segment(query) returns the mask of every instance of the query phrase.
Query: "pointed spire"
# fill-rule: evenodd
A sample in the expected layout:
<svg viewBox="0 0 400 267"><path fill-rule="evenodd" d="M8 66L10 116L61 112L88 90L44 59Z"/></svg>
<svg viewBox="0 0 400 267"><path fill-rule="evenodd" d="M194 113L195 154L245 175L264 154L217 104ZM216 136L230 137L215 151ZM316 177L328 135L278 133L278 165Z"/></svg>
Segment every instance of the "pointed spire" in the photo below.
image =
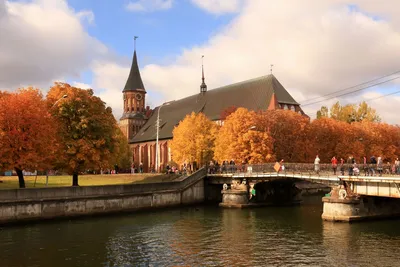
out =
<svg viewBox="0 0 400 267"><path fill-rule="evenodd" d="M207 91L207 85L205 83L204 70L203 61L204 55L202 55L202 82L200 86L200 92L203 93Z"/></svg>
<svg viewBox="0 0 400 267"><path fill-rule="evenodd" d="M125 86L123 90L123 92L128 91L132 91L141 90L145 91L145 90L141 77L137 60L136 49L136 42L137 36L134 36L134 53L131 67L129 75Z"/></svg>

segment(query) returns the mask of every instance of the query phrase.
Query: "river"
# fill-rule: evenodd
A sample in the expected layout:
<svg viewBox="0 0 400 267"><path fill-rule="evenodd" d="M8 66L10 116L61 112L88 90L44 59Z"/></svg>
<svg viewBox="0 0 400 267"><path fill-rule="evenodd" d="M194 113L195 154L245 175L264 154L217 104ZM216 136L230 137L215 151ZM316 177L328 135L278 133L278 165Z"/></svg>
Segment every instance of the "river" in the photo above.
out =
<svg viewBox="0 0 400 267"><path fill-rule="evenodd" d="M0 228L0 267L49 267L142 266L381 266L400 266L400 220L392 220L356 223L351 224L324 222L320 218L322 211L321 197L306 197L302 205L293 207L272 207L253 209L224 209L213 206L188 207L120 215L55 221Z"/></svg>

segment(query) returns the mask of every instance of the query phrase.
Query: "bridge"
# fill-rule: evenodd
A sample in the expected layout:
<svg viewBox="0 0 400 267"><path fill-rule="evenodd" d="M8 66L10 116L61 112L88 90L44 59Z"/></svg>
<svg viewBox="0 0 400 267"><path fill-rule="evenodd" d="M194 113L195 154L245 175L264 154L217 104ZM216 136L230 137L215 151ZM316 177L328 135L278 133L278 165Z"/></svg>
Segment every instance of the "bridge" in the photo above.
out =
<svg viewBox="0 0 400 267"><path fill-rule="evenodd" d="M286 164L284 169L275 170L276 166L272 164L266 164L235 166L229 165L219 168L209 168L209 184L224 184L222 192L223 200L220 205L224 207L238 207L255 206L267 200L282 201L286 202L291 199L295 203L300 198L293 187L294 181L299 180L328 185L332 188L332 192L322 199L324 203L324 213L322 217L327 220L340 221L350 221L373 217L383 217L400 215L400 174L393 170L392 166L385 165L378 169L377 165L360 165L361 171L349 175L349 169L354 167L347 165L339 166L335 175L331 164L320 164L318 174L314 169L314 164L302 164L294 163ZM284 198L279 198L276 194L283 194Z"/></svg>

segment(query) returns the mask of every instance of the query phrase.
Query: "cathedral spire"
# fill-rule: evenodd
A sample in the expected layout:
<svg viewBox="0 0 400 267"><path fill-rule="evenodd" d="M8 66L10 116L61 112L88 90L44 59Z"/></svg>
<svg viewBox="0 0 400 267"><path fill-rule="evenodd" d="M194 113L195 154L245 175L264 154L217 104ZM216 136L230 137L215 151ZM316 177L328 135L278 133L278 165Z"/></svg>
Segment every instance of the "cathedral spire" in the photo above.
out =
<svg viewBox="0 0 400 267"><path fill-rule="evenodd" d="M204 55L202 55L202 82L200 86L200 92L203 93L207 91L207 85L205 83L204 70L203 61Z"/></svg>
<svg viewBox="0 0 400 267"><path fill-rule="evenodd" d="M134 53L131 67L128 79L127 80L126 84L123 90L123 92L140 90L145 91L145 90L141 77L137 60L136 49L136 42L137 36L134 36Z"/></svg>

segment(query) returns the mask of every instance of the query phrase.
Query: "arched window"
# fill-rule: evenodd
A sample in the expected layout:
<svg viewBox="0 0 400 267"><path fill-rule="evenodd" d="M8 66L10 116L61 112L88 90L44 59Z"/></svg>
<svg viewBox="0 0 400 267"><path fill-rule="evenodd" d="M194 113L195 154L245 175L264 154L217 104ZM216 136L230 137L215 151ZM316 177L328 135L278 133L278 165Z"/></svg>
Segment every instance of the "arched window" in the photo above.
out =
<svg viewBox="0 0 400 267"><path fill-rule="evenodd" d="M299 109L298 114L302 115L302 113Z"/></svg>
<svg viewBox="0 0 400 267"><path fill-rule="evenodd" d="M280 104L278 104L279 109L282 109L282 105Z"/></svg>
<svg viewBox="0 0 400 267"><path fill-rule="evenodd" d="M287 104L284 105L284 110L288 110L289 109Z"/></svg>
<svg viewBox="0 0 400 267"><path fill-rule="evenodd" d="M293 105L291 105L290 108L291 111L295 111L295 106Z"/></svg>

